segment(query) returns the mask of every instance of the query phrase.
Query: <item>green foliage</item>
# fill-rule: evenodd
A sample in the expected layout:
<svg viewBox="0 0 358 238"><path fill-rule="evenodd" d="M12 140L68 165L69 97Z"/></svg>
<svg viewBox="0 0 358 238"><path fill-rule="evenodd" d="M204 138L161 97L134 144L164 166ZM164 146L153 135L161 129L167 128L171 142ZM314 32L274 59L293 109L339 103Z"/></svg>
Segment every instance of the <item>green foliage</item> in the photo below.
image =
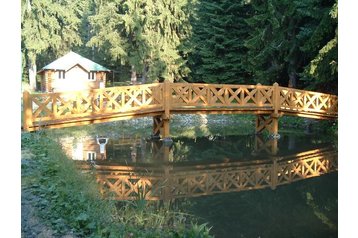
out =
<svg viewBox="0 0 358 238"><path fill-rule="evenodd" d="M116 79L127 82L131 72L135 75L142 75L142 83L165 80L216 83L253 84L270 84L277 82L281 85L333 93L337 93L338 71L338 4L336 0L270 0L266 1L256 0L249 1L245 0L232 2L228 0L139 0L127 1L123 0L101 1L96 0L86 1L22 0L21 26L22 30L22 62L32 70L28 76L24 73L24 78L32 75L36 69L36 64L44 65L70 49L74 50L91 59L114 70Z"/></svg>
<svg viewBox="0 0 358 238"><path fill-rule="evenodd" d="M183 68L185 62L180 55L179 46L182 40L186 38L188 20L183 9L188 2L185 0L177 1L151 0L149 1L138 0L132 1L96 2L97 13L89 19L93 29L94 35L87 44L91 46L99 47L103 51L110 55L114 61L134 66L134 70L148 76L151 81L161 79L178 80L181 76L181 71L186 71Z"/></svg>
<svg viewBox="0 0 358 238"><path fill-rule="evenodd" d="M315 12L320 12L323 17L315 19L316 23L317 24L308 26L309 30L306 29L308 38L302 47L303 53L310 54L314 53L310 62L305 68L302 77L306 82L307 89L315 89L324 92L338 94L338 6L337 1L332 5L324 6L318 9L314 9Z"/></svg>
<svg viewBox="0 0 358 238"><path fill-rule="evenodd" d="M138 201L118 203L113 200L105 200L101 196L97 182L91 173L84 173L80 171L72 160L68 159L57 143L49 136L42 132L40 133L22 133L22 149L31 151L34 157L22 163L22 180L23 188L32 193L36 198L36 206L43 221L54 230L55 235L62 236L72 231L78 237L185 237L211 237L205 224L200 226L189 223L196 219L187 214L173 212L165 208L159 208L154 204L145 201L139 198Z"/></svg>
<svg viewBox="0 0 358 238"><path fill-rule="evenodd" d="M63 0L64 1L44 0L22 0L21 7L21 48L23 60L23 73L27 67L32 72L28 75L30 84L33 88L36 83L37 60L46 60L50 57L55 57L68 51L73 46L82 44L81 38L78 32L81 22L81 18L86 5L86 0L77 1Z"/></svg>
<svg viewBox="0 0 358 238"><path fill-rule="evenodd" d="M246 20L250 29L249 37L245 39L245 45L248 49L248 68L252 73L257 82L264 84L271 84L275 82L283 84L283 79L286 79L288 75L288 68L297 64L295 56L295 52L297 48L297 43L295 37L294 39L296 29L295 27L299 20L295 15L295 7L291 1L280 1L273 0L269 1L251 1L255 14ZM295 68L291 70L294 72Z"/></svg>
<svg viewBox="0 0 358 238"><path fill-rule="evenodd" d="M22 38L23 50L27 52L27 57L32 61L36 60L36 56L46 51L50 50L58 55L67 51L73 45L78 45L82 43L80 37L77 32L81 22L80 18L82 13L85 1L68 1L38 0L28 1L22 0L22 7L21 24L22 32L21 31Z"/></svg>
<svg viewBox="0 0 358 238"><path fill-rule="evenodd" d="M63 235L71 229L75 230L76 235L83 237L108 237L103 234L108 233L118 234L119 228L115 221L117 216L114 202L102 200L96 182L89 174L80 174L73 162L67 158L57 145L46 136L26 133L22 138L22 145L33 152L36 157L30 164L33 169L28 168L30 173L26 179L31 179L31 183L28 187L39 200L36 205L40 211L40 215L48 225L52 227L56 234Z"/></svg>
<svg viewBox="0 0 358 238"><path fill-rule="evenodd" d="M244 47L243 40L248 34L247 24L244 20L247 16L251 14L250 8L242 1L235 2L222 0L223 1L198 1L195 5L195 13L192 13L191 21L193 26L192 35L190 42L192 49L190 55L189 62L191 73L191 81L197 82L218 83L247 83L247 72L245 68L246 56L246 48Z"/></svg>
<svg viewBox="0 0 358 238"><path fill-rule="evenodd" d="M198 82L219 83L272 84L277 81L282 86L305 87L311 89L322 90L333 89L329 92L334 92L337 88L337 36L333 35L336 28L337 12L337 4L332 0L325 1L321 0L306 0L302 1L276 0L262 1L258 0L233 2L228 0L212 1L198 1L194 2L191 14L192 30L192 35L187 45L191 47L188 62L191 72L189 81Z"/></svg>

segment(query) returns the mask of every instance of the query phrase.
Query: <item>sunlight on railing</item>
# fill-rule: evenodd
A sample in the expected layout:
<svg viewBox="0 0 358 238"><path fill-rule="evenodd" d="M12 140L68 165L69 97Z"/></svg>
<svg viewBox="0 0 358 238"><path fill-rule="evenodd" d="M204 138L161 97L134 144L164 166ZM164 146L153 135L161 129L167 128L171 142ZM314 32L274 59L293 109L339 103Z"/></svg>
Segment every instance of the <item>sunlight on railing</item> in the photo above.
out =
<svg viewBox="0 0 358 238"><path fill-rule="evenodd" d="M333 95L307 91L290 88L280 87L276 84L274 86L254 85L195 84L189 83L172 83L167 82L161 83L147 84L80 91L32 94L25 91L23 96L24 104L24 129L29 131L36 130L41 127L63 127L86 123L98 123L112 120L128 119L128 117L159 115L165 114L168 119L171 113L245 113L262 115L277 114L289 114L297 116L325 119L338 117L338 97Z"/></svg>

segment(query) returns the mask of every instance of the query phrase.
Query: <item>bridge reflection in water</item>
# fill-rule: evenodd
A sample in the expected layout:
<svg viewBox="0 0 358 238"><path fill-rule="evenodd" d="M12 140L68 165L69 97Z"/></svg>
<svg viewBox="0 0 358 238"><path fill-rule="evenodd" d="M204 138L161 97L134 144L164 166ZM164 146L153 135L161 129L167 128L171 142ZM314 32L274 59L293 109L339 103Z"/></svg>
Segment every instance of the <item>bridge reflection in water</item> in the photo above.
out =
<svg viewBox="0 0 358 238"><path fill-rule="evenodd" d="M88 137L79 141L76 146L63 142L64 147L71 157L77 160L91 160L91 163L85 162L79 162L79 167L84 170L93 171L101 188L102 193L108 197L110 193L116 200L134 200L138 199L155 200L167 200L186 197L195 197L214 194L266 188L274 189L278 186L326 174L338 170L338 154L335 148L324 144L302 151L294 150L290 153L280 154L277 140L265 140L261 137L255 135L246 146L252 153L243 155L238 160L234 155L230 157L217 155L217 159L202 160L198 159L188 160L180 152L177 145L167 145L160 141L146 141L141 138L133 138L109 139ZM225 143L234 143L230 140L216 138L216 142L211 146L219 145L225 149ZM232 153L239 156L239 148ZM291 141L283 146L292 147ZM183 156L177 161L176 156ZM213 141L215 138L206 138ZM118 159L119 155L125 156Z"/></svg>

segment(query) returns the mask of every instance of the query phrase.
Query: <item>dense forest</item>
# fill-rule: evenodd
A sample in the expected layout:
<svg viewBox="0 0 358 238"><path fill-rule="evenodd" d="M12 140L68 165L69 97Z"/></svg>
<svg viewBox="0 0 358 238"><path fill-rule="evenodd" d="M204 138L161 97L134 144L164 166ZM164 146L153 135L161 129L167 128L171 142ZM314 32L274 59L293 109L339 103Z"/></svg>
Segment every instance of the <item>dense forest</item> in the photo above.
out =
<svg viewBox="0 0 358 238"><path fill-rule="evenodd" d="M167 80L174 81L238 84L272 84L277 81L280 85L338 94L338 0L241 0L236 1L224 0L129 0L22 0L21 15L21 40L23 76L22 80L33 86L36 81L36 72L46 64L72 50L112 70L116 81L136 80L142 83Z"/></svg>

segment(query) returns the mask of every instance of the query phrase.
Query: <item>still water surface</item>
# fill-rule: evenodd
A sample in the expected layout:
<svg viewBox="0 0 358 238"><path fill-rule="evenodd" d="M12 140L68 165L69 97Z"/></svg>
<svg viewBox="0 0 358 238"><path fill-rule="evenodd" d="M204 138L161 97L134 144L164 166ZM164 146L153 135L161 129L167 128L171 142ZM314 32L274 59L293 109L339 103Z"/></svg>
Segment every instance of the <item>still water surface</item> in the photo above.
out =
<svg viewBox="0 0 358 238"><path fill-rule="evenodd" d="M87 136L79 138L73 137L62 138L60 142L68 155L84 169L96 168L96 176L104 191L110 190L117 200L132 200L141 199L171 202L173 208L199 217L201 222L213 227L211 233L218 237L337 237L338 213L338 165L337 150L329 139L321 135L297 135L291 134L281 134L281 140L271 140L261 136L250 135L208 136L194 138L182 137L173 137L173 143L165 143L161 141L153 141L136 136Z"/></svg>

